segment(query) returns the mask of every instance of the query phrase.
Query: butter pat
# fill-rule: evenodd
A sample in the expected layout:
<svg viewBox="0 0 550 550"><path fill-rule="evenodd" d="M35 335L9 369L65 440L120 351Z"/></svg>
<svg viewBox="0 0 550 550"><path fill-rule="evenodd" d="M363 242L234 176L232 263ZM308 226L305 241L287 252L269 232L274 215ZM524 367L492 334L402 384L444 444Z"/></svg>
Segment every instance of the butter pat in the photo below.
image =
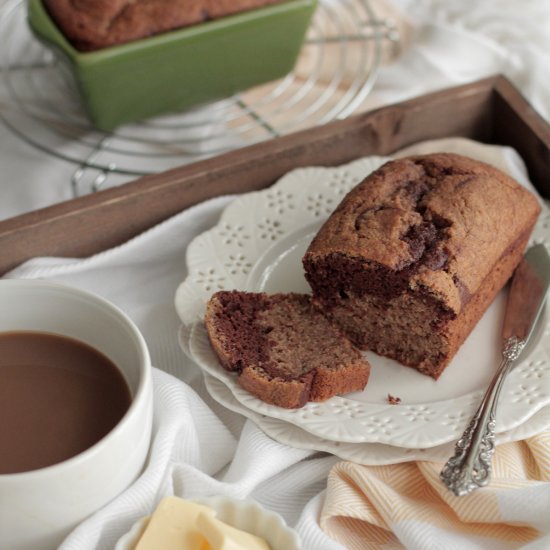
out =
<svg viewBox="0 0 550 550"><path fill-rule="evenodd" d="M199 504L188 502L177 497L167 497L161 501L152 515L144 532L134 550L212 550L206 539L199 530L197 523L199 516L214 518L215 512L209 508Z"/></svg>
<svg viewBox="0 0 550 550"><path fill-rule="evenodd" d="M207 506L187 501L177 497L167 497L162 500L150 518L134 550L270 550L269 545L261 538L235 528L224 523L215 518L216 512Z"/></svg>
<svg viewBox="0 0 550 550"><path fill-rule="evenodd" d="M261 538L228 525L216 519L212 514L200 513L198 517L197 524L200 530L208 542L212 550L270 550L269 545Z"/></svg>

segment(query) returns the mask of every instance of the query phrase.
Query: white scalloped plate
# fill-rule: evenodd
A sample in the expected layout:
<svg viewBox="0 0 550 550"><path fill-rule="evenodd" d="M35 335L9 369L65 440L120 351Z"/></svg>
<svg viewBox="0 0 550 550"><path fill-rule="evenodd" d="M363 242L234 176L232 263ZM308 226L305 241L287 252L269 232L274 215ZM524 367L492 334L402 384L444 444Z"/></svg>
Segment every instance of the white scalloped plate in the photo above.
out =
<svg viewBox="0 0 550 550"><path fill-rule="evenodd" d="M505 296L503 291L493 303L439 380L435 381L395 362L371 353L366 354L373 368L369 383L364 391L333 398L323 403L309 403L301 409L289 410L265 404L239 386L234 375L221 369L201 325L192 330L190 341L182 345L185 352L188 343L193 357L205 371L224 382L239 402L254 412L287 421L320 438L349 443L380 443L410 448L433 447L454 440L474 412L499 360L498 343ZM186 333L203 317L205 305L212 293L220 289L236 289L272 292L307 291L308 287L302 274L301 258L315 232L349 190L387 159L371 156L337 168L312 167L291 171L269 189L240 196L224 210L218 225L194 239L187 251L188 278L177 289L175 304ZM524 352L525 359L510 375L503 388L497 423L499 433L515 428L550 402L550 317L546 311L530 349ZM445 150L458 152L483 160L485 152L495 155L495 147L458 140L445 142ZM532 241L549 243L550 214L545 208L534 232ZM401 398L402 403L397 406L386 403L388 393Z"/></svg>
<svg viewBox="0 0 550 550"><path fill-rule="evenodd" d="M294 447L319 451L330 453L342 459L369 466L386 465L418 460L433 461L446 461L452 454L454 443L449 443L439 446L422 449L405 448L376 443L343 443L319 438L288 422L255 413L238 402L233 395L232 391L221 381L205 373L204 377L207 389L214 399L227 408L250 419L271 438L281 443ZM550 427L550 407L546 406L536 413L517 428L497 435L496 440L497 445L509 442L522 440L535 435Z"/></svg>

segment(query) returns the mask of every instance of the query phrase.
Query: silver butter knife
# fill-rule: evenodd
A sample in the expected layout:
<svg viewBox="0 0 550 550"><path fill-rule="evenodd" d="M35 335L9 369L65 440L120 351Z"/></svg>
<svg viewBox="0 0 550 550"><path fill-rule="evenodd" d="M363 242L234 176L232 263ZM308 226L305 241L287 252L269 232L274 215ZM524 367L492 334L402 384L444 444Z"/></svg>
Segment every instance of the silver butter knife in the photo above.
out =
<svg viewBox="0 0 550 550"><path fill-rule="evenodd" d="M508 296L502 331L502 360L486 392L478 409L464 433L455 446L455 452L442 469L440 477L444 484L457 496L463 496L488 483L491 475L491 461L495 448L495 441L496 412L500 390L506 375L510 372L532 334L536 321L542 310L550 282L550 255L543 244L538 244L529 249L514 273Z"/></svg>

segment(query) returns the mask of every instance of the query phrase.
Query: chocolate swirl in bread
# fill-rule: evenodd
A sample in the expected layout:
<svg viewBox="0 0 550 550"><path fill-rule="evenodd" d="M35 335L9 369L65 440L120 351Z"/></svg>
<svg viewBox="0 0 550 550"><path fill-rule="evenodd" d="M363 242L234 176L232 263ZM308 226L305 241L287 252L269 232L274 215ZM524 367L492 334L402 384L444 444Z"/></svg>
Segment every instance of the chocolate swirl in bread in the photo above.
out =
<svg viewBox="0 0 550 550"><path fill-rule="evenodd" d="M234 291L220 291L213 295L207 306L205 322L211 343L223 367L238 374L239 384L265 402L287 408L301 407L308 401L323 401L335 395L362 390L368 381L370 366L351 342L314 307L309 296L297 294L276 294L272 295Z"/></svg>

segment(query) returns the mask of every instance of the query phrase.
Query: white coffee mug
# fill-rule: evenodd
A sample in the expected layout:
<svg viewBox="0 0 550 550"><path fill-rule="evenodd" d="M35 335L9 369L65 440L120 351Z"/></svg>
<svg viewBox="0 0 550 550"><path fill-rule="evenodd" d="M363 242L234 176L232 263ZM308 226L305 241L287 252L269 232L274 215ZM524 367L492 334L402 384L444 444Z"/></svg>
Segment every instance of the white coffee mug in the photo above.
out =
<svg viewBox="0 0 550 550"><path fill-rule="evenodd" d="M0 547L12 550L49 550L57 547L71 530L91 514L106 504L131 484L142 471L150 444L152 419L152 384L150 358L144 339L135 325L121 310L102 298L75 288L42 281L20 280L0 280L0 332L24 330L54 333L82 341L100 351L114 363L125 377L131 392L131 405L121 420L105 437L83 452L63 462L33 471L0 475ZM10 442L0 441L0 448Z"/></svg>

